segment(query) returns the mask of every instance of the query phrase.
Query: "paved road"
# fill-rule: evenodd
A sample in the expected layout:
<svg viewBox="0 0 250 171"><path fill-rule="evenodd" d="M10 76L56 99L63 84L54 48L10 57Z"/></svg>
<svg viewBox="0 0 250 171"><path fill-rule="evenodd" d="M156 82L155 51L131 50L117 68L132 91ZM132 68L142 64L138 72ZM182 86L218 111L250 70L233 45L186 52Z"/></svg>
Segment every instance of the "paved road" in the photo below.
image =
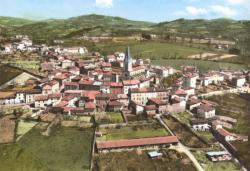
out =
<svg viewBox="0 0 250 171"><path fill-rule="evenodd" d="M179 142L178 145L174 146L172 146L169 148L177 151L181 153L185 153L190 159L191 160L198 171L204 171L204 170L201 166L200 164L194 156L190 151L188 147L184 146L183 144ZM157 115L156 118L170 133L171 135L175 136L175 134L173 132L165 123L161 118L161 115Z"/></svg>

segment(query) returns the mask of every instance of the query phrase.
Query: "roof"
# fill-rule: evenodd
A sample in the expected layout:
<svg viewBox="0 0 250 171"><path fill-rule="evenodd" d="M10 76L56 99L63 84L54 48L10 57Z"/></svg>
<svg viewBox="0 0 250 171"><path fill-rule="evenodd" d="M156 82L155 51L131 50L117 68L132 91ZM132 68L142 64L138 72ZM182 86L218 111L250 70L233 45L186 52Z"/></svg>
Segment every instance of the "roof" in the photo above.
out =
<svg viewBox="0 0 250 171"><path fill-rule="evenodd" d="M138 146L155 145L167 144L178 143L178 138L175 136L166 136L164 137L143 138L139 139L121 140L115 140L107 141L97 142L97 148L100 149L118 148L122 148Z"/></svg>
<svg viewBox="0 0 250 171"><path fill-rule="evenodd" d="M48 96L46 95L39 95L34 97L35 101L43 101L48 100Z"/></svg>
<svg viewBox="0 0 250 171"><path fill-rule="evenodd" d="M212 111L216 109L213 107L213 106L205 104L201 104L198 108L206 112Z"/></svg>
<svg viewBox="0 0 250 171"><path fill-rule="evenodd" d="M96 107L95 103L91 102L87 102L89 103L85 103L85 108L90 109L95 109Z"/></svg>
<svg viewBox="0 0 250 171"><path fill-rule="evenodd" d="M113 87L123 87L123 84L120 82L112 82L109 84Z"/></svg>
<svg viewBox="0 0 250 171"><path fill-rule="evenodd" d="M135 85L140 83L140 81L138 80L125 80L127 81L123 81L123 85Z"/></svg>
<svg viewBox="0 0 250 171"><path fill-rule="evenodd" d="M159 99L155 98L152 98L148 100L150 101L157 105L167 105L167 102L165 101L163 101Z"/></svg>
<svg viewBox="0 0 250 171"><path fill-rule="evenodd" d="M229 153L225 151L220 151L214 152L216 151L212 152L214 151L210 152L205 153L209 156L216 156L229 155Z"/></svg>
<svg viewBox="0 0 250 171"><path fill-rule="evenodd" d="M157 110L157 107L154 105L148 105L143 108L146 110Z"/></svg>
<svg viewBox="0 0 250 171"><path fill-rule="evenodd" d="M168 90L167 89L155 88L133 88L132 90L131 88L131 93L141 93L156 92L168 92Z"/></svg>
<svg viewBox="0 0 250 171"><path fill-rule="evenodd" d="M122 106L123 104L121 102L115 101L111 101L107 104L110 106Z"/></svg>

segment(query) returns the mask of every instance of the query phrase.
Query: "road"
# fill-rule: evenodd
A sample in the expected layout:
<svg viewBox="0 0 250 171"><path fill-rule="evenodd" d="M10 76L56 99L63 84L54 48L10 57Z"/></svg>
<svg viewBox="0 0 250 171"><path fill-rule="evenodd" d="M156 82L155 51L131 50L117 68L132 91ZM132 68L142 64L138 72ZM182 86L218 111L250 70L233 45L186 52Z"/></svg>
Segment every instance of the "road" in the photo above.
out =
<svg viewBox="0 0 250 171"><path fill-rule="evenodd" d="M179 141L178 145L174 146L172 146L169 148L177 151L181 153L185 153L193 163L197 170L200 171L204 171L204 170L193 154L190 152L189 148L185 146L180 142ZM161 118L161 115L156 115L156 119L167 129L172 136L176 136L175 135L173 132Z"/></svg>

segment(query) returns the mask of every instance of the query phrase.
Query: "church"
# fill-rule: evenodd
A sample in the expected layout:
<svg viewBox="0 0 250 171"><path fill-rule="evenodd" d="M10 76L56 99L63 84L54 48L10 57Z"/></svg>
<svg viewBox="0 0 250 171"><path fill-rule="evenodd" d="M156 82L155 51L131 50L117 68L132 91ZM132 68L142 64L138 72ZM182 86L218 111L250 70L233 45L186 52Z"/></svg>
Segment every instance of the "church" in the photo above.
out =
<svg viewBox="0 0 250 171"><path fill-rule="evenodd" d="M124 64L123 71L123 76L122 76L124 80L128 80L137 78L145 74L146 70L144 65L134 64L133 63L133 59L130 54L130 48L128 47L125 54Z"/></svg>

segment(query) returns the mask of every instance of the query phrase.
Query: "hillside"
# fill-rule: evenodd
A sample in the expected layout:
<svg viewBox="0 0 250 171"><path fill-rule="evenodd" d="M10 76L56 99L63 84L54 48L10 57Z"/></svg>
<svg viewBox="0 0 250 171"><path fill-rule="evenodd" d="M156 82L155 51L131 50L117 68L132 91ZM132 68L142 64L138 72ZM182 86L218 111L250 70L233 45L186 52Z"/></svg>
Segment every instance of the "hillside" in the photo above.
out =
<svg viewBox="0 0 250 171"><path fill-rule="evenodd" d="M69 38L77 36L77 37L85 35L89 35L98 36L105 34L118 34L120 33L125 35L131 32L135 32L148 27L153 24L149 22L135 21L129 20L123 18L99 15L91 14L93 15L87 15L65 19L54 19L41 21L23 25L19 27L13 27L9 30L9 34L15 34L19 33L24 34L28 34L36 38Z"/></svg>
<svg viewBox="0 0 250 171"><path fill-rule="evenodd" d="M245 34L247 30L246 29L246 25L245 25L247 21L239 21L221 18L221 19L208 20L198 19L193 20L181 19L176 20L168 22L164 22L157 24L151 27L161 32L170 33L176 34L187 35L195 37L206 37L204 36L213 37L228 39L232 39L242 34Z"/></svg>
<svg viewBox="0 0 250 171"><path fill-rule="evenodd" d="M17 26L21 26L23 25L32 23L32 21L30 20L20 18L8 17L4 17L0 16L0 26L5 27Z"/></svg>

